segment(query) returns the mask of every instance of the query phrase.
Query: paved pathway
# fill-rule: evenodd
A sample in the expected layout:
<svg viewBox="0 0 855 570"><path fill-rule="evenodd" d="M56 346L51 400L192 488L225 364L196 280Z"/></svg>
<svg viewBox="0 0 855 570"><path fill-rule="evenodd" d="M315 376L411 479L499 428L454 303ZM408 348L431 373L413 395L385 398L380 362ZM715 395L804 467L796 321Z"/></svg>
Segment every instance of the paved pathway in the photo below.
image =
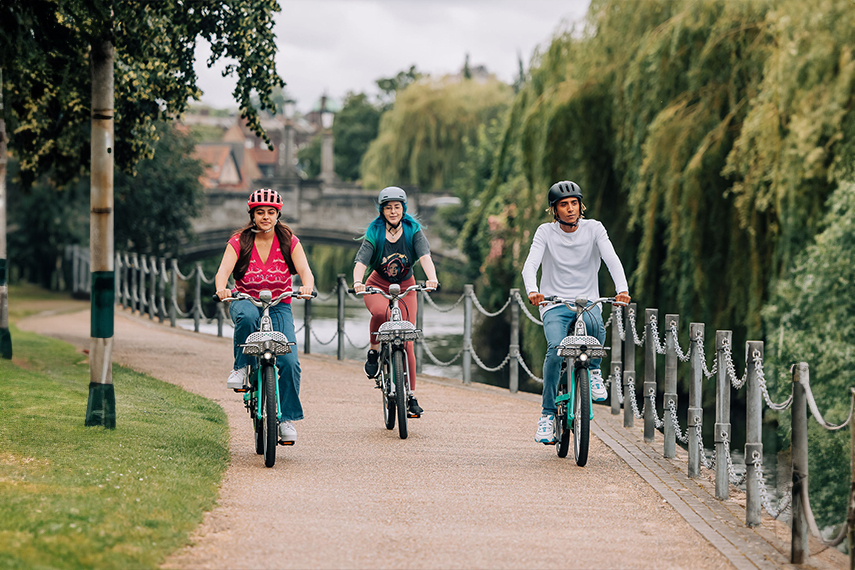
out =
<svg viewBox="0 0 855 570"><path fill-rule="evenodd" d="M231 341L175 330L117 311L114 361L216 400L226 410L230 425L232 462L223 481L219 503L192 537L192 544L165 561L168 568L743 568L783 567L786 558L736 519L703 493L703 486L687 480L674 484L676 467L639 447L637 434L619 426L606 408L598 408L588 467L579 468L570 460L557 458L553 449L532 442L540 397L481 386L468 387L441 379L423 379L416 388L420 402L427 411L421 419L410 421L410 438L404 441L383 427L379 394L360 372L359 363L301 354L303 370L302 397L306 419L297 423L298 444L279 450L275 467L267 470L254 450L250 422L237 395L223 387L231 362ZM82 348L89 345L89 312L31 317L18 326L66 340ZM117 387L118 424L121 429L121 386Z"/></svg>

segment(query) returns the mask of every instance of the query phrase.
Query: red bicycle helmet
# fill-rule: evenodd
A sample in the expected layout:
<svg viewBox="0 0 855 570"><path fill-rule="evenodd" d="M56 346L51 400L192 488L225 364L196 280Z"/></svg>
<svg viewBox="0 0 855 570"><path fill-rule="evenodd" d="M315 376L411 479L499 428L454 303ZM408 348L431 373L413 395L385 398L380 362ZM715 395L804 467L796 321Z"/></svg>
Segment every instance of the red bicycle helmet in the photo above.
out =
<svg viewBox="0 0 855 570"><path fill-rule="evenodd" d="M265 206L274 207L277 211L281 212L283 202L279 193L274 190L267 188L255 190L250 196L247 203L247 211L251 213L254 208L261 206Z"/></svg>

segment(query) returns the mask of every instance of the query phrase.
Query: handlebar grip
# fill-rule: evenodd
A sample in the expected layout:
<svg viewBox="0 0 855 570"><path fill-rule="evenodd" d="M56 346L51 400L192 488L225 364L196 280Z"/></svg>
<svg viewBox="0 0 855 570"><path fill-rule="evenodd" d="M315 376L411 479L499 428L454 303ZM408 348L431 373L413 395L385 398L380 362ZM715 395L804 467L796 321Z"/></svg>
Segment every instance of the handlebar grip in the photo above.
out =
<svg viewBox="0 0 855 570"><path fill-rule="evenodd" d="M355 289L353 288L348 288L347 291L348 293L355 294Z"/></svg>

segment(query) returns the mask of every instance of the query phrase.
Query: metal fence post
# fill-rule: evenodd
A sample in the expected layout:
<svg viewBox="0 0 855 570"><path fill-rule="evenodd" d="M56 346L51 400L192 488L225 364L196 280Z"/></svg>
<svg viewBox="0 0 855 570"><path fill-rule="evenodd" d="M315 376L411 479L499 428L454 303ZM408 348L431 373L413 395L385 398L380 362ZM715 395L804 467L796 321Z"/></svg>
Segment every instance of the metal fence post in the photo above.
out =
<svg viewBox="0 0 855 570"><path fill-rule="evenodd" d="M216 305L217 334L218 337L223 337L223 331L225 316L223 303L218 302Z"/></svg>
<svg viewBox="0 0 855 570"><path fill-rule="evenodd" d="M848 515L847 519L848 531L848 540L850 564L850 570L855 570L855 552L852 551L855 549L855 424L850 423L850 467L851 477ZM855 409L855 388L850 388L850 407Z"/></svg>
<svg viewBox="0 0 855 570"><path fill-rule="evenodd" d="M794 564L806 564L809 555L808 544L808 530L803 495L807 492L808 478L808 466L806 393L803 383L809 382L809 371L807 363L801 361L797 366L793 387L792 420L792 476L793 480L792 495L792 520L791 553L790 561Z"/></svg>
<svg viewBox="0 0 855 570"><path fill-rule="evenodd" d="M169 311L170 327L176 327L177 313L177 300L178 278L178 266L177 259L171 259L171 288L170 295L171 299Z"/></svg>
<svg viewBox="0 0 855 570"><path fill-rule="evenodd" d="M139 301L138 288L139 276L138 272L139 266L139 257L137 253L131 253L131 310L132 314L139 310Z"/></svg>
<svg viewBox="0 0 855 570"><path fill-rule="evenodd" d="M194 295L193 308L194 328L195 332L199 332L200 328L201 314L201 295L202 271L201 262L196 262L195 266L194 275L195 279L194 284Z"/></svg>
<svg viewBox="0 0 855 570"><path fill-rule="evenodd" d="M677 361L676 344L677 340L671 332L673 330L679 330L679 314L666 314L664 327L666 338L665 371L664 386L663 420L664 424L664 444L663 457L673 459L676 455L676 431L670 409L677 409Z"/></svg>
<svg viewBox="0 0 855 570"><path fill-rule="evenodd" d="M131 267L128 254L126 252L123 256L123 307L126 309L130 307L132 308L132 302L130 285L131 279Z"/></svg>
<svg viewBox="0 0 855 570"><path fill-rule="evenodd" d="M310 297L304 300L304 348L303 350L305 354L311 354L311 330L312 308L312 301Z"/></svg>
<svg viewBox="0 0 855 570"><path fill-rule="evenodd" d="M723 501L729 497L729 477L727 461L725 459L729 451L731 430L730 419L730 381L727 376L727 367L725 362L724 345L731 346L732 332L719 330L716 333L716 349L717 365L716 388L716 407L715 440L716 460L715 497Z"/></svg>
<svg viewBox="0 0 855 570"><path fill-rule="evenodd" d="M612 380L611 393L611 413L617 416L620 412L621 404L617 389L622 380L621 344L620 333L620 324L618 318L612 318L611 343L611 376ZM615 313L619 308L612 304L612 315L618 316ZM620 311L622 316L625 311Z"/></svg>
<svg viewBox="0 0 855 570"><path fill-rule="evenodd" d="M164 313L165 305L165 278L167 274L165 258L161 257L159 259L159 275L157 291L158 290L157 298L158 296L158 319L160 323L163 323L166 316Z"/></svg>
<svg viewBox="0 0 855 570"><path fill-rule="evenodd" d="M158 270L156 258L153 256L149 256L150 275L151 275L149 291L149 319L152 320L154 319L157 306L156 301L156 294Z"/></svg>
<svg viewBox="0 0 855 570"><path fill-rule="evenodd" d="M121 262L119 253L114 252L114 273L115 277L114 292L114 304L121 304L121 283L122 279L121 270Z"/></svg>
<svg viewBox="0 0 855 570"><path fill-rule="evenodd" d="M337 279L337 291L338 295L337 320L338 324L337 333L338 344L337 349L337 360L344 360L345 340L344 334L345 322L345 309L346 283L344 274L338 274Z"/></svg>
<svg viewBox="0 0 855 570"><path fill-rule="evenodd" d="M623 384L624 390L624 419L623 424L625 428L630 428L634 426L634 414L632 408L632 402L635 397L634 389L635 373L635 350L634 335L631 329L634 326L631 321L631 315L634 315L636 310L636 303L630 303L625 312L625 329Z"/></svg>
<svg viewBox="0 0 855 570"><path fill-rule="evenodd" d="M656 375L656 349L653 339L653 332L654 322L658 320L658 309L645 309L646 338L645 347L645 372L643 388L644 408L644 442L653 442L656 429L654 417L656 413L655 402L657 386Z"/></svg>
<svg viewBox="0 0 855 570"><path fill-rule="evenodd" d="M517 393L519 389L519 360L518 362L519 349L520 307L516 300L517 295L519 295L519 289L513 287L510 291L510 314L511 318L510 327L510 339L509 354L510 358L509 365L509 389L510 393Z"/></svg>
<svg viewBox="0 0 855 570"><path fill-rule="evenodd" d="M417 291L416 300L417 298L416 329L423 331L423 313L425 304L424 299L426 293L423 291ZM416 371L417 375L423 373L423 354L424 348L422 342L424 341L414 341L413 346L415 355Z"/></svg>
<svg viewBox="0 0 855 570"><path fill-rule="evenodd" d="M472 302L471 298L474 294L474 286L467 283L464 287L464 328L463 347L462 362L463 384L471 384L471 352L472 316Z"/></svg>
<svg viewBox="0 0 855 570"><path fill-rule="evenodd" d="M72 246L72 293L75 294L78 292L79 283L80 281L79 276L80 268L79 253L80 247L76 244Z"/></svg>
<svg viewBox="0 0 855 570"><path fill-rule="evenodd" d="M703 440L698 434L702 434L703 416L702 401L703 367L701 360L703 354L697 348L697 342L703 347L705 325L701 323L690 323L690 380L687 424L688 438L688 478L696 478L700 476L701 456L703 452Z"/></svg>
<svg viewBox="0 0 855 570"><path fill-rule="evenodd" d="M139 312L140 316L143 316L147 310L147 289L146 280L147 256L142 253L139 257L140 262L139 279Z"/></svg>
<svg viewBox="0 0 855 570"><path fill-rule="evenodd" d="M746 469L746 524L750 527L761 525L761 503L759 477L754 462L755 457L762 459L763 454L762 433L762 397L759 382L759 373L753 356L756 350L762 360L764 352L764 343L759 341L748 341L746 345L747 390L746 397L746 440L744 453Z"/></svg>

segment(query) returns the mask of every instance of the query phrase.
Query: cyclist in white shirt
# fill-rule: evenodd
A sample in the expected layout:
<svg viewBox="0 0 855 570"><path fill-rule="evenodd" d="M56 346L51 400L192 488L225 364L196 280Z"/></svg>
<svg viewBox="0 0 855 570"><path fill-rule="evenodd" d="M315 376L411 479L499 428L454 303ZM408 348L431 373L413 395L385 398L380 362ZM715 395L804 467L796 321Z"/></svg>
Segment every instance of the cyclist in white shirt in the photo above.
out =
<svg viewBox="0 0 855 570"><path fill-rule="evenodd" d="M580 296L593 300L599 298L598 277L601 261L605 261L617 291L616 302L623 304L629 304L628 284L623 268L605 229L601 222L584 218L585 208L581 189L574 181L562 181L551 185L548 194L549 207L553 215L553 220L538 227L522 272L525 286L530 302L537 306L548 295L572 300ZM543 368L544 379L542 408L535 439L538 443L555 444L554 417L557 411L555 402L562 358L557 355L556 347L573 329L577 314L561 303L539 307L548 346ZM605 401L607 394L600 368L600 359L591 359L591 392L593 401ZM583 315L589 335L599 338L601 345L605 339L605 329L600 308L596 307ZM537 285L537 269L542 268L540 289Z"/></svg>

